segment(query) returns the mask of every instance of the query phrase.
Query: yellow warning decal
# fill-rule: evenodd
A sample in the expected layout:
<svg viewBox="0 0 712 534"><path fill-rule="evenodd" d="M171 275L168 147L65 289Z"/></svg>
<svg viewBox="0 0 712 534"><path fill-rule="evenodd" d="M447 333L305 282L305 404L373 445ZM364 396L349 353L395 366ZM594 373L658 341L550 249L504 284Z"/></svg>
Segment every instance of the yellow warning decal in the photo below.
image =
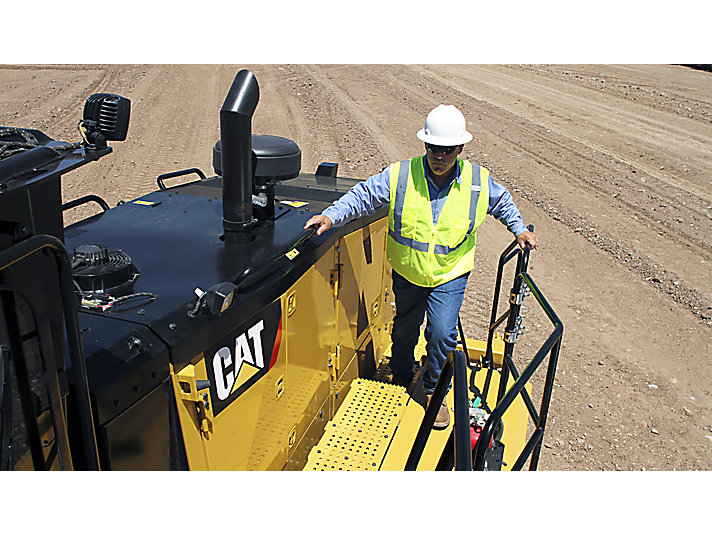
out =
<svg viewBox="0 0 712 534"><path fill-rule="evenodd" d="M296 248L291 250L285 254L290 260L292 260L297 256L299 255L299 251Z"/></svg>
<svg viewBox="0 0 712 534"><path fill-rule="evenodd" d="M294 208L297 208L302 207L308 204L308 202L300 201L281 200L280 203L288 205Z"/></svg>
<svg viewBox="0 0 712 534"><path fill-rule="evenodd" d="M136 200L132 203L151 207L157 206L161 202L156 202L141 200Z"/></svg>

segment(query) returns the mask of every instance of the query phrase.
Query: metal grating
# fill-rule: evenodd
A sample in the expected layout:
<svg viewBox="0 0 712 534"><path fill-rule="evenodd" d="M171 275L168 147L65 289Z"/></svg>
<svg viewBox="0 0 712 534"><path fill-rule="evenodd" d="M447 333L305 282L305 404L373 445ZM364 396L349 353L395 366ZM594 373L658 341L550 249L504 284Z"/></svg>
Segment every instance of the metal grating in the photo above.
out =
<svg viewBox="0 0 712 534"><path fill-rule="evenodd" d="M351 389L339 411L331 422L327 424L323 437L311 452L304 470L326 471L375 470L379 469L400 420L405 410L408 397L405 388L364 379L357 379L351 384Z"/></svg>
<svg viewBox="0 0 712 534"><path fill-rule="evenodd" d="M278 400L274 391L266 386L264 393L259 401L259 413L246 469L251 470L266 469L279 453L278 451L286 445L290 431L294 423L303 414L313 418L314 412L307 412L311 400L316 394L319 387L325 379L324 373L301 366L293 365L288 365L284 379L284 396ZM279 376L270 372L269 376ZM296 439L301 439L301 433Z"/></svg>

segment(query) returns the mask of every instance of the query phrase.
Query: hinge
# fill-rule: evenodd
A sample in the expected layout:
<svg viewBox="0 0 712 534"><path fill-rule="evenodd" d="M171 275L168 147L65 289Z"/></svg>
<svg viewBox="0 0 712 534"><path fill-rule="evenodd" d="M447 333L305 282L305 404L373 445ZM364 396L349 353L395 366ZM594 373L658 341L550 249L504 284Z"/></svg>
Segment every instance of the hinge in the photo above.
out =
<svg viewBox="0 0 712 534"><path fill-rule="evenodd" d="M207 437L208 433L212 430L212 424L210 420L210 413L209 382L206 380L196 380L195 373L195 366L190 364L176 374L177 378L182 400L188 403L192 403L195 408L198 426L200 431Z"/></svg>
<svg viewBox="0 0 712 534"><path fill-rule="evenodd" d="M504 341L507 343L515 343L518 335L522 333L525 328L522 324L522 316L518 315L516 319L515 324L512 330L505 330Z"/></svg>
<svg viewBox="0 0 712 534"><path fill-rule="evenodd" d="M520 288L519 292L515 293L513 289L510 293L510 297L509 302L511 304L515 304L519 305L523 302L524 298L530 294L529 288L526 284L522 284Z"/></svg>
<svg viewBox="0 0 712 534"><path fill-rule="evenodd" d="M336 382L338 378L338 370L340 369L340 365L341 345L337 345L334 352L330 352L328 355L328 366L331 379L334 382Z"/></svg>
<svg viewBox="0 0 712 534"><path fill-rule="evenodd" d="M209 434L213 428L209 413L209 400L204 400L196 403L196 409L201 432L203 433L204 437L208 438Z"/></svg>
<svg viewBox="0 0 712 534"><path fill-rule="evenodd" d="M296 296L295 292L293 292L287 296L287 315L288 317L292 315L296 310Z"/></svg>
<svg viewBox="0 0 712 534"><path fill-rule="evenodd" d="M372 305L372 319L374 319L379 315L380 307L380 302L381 298L379 295L379 297Z"/></svg>
<svg viewBox="0 0 712 534"><path fill-rule="evenodd" d="M334 269L330 270L330 283L332 286L333 291L333 295L338 299L340 284L340 279L342 264L337 263Z"/></svg>
<svg viewBox="0 0 712 534"><path fill-rule="evenodd" d="M275 395L278 400L282 395L283 395L285 387L284 382L284 375L281 375L277 380L275 384Z"/></svg>

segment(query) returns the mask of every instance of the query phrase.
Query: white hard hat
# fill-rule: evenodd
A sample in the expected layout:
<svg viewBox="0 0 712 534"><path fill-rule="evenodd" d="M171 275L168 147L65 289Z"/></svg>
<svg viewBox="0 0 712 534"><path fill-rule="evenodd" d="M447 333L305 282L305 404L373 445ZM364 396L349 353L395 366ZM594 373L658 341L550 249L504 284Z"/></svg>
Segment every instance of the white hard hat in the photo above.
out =
<svg viewBox="0 0 712 534"><path fill-rule="evenodd" d="M427 143L442 146L453 146L465 144L474 138L466 129L465 119L462 113L453 105L440 105L429 113L425 121L425 127L417 133L417 137L421 140Z"/></svg>

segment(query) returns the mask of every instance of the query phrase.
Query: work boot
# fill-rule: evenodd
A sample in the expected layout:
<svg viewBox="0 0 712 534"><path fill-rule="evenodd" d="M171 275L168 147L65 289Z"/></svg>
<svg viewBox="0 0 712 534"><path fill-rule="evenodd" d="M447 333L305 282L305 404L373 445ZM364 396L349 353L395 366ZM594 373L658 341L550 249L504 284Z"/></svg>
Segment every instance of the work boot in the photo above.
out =
<svg viewBox="0 0 712 534"><path fill-rule="evenodd" d="M449 409L445 398L442 402L433 425L433 428L438 429L442 429L446 428L449 424L450 420L450 416ZM426 409L429 404L433 394L426 394L426 398L427 402Z"/></svg>
<svg viewBox="0 0 712 534"><path fill-rule="evenodd" d="M394 375L392 376L391 380L391 384L407 388L411 383L413 379L413 373L412 373L406 378L398 378Z"/></svg>

